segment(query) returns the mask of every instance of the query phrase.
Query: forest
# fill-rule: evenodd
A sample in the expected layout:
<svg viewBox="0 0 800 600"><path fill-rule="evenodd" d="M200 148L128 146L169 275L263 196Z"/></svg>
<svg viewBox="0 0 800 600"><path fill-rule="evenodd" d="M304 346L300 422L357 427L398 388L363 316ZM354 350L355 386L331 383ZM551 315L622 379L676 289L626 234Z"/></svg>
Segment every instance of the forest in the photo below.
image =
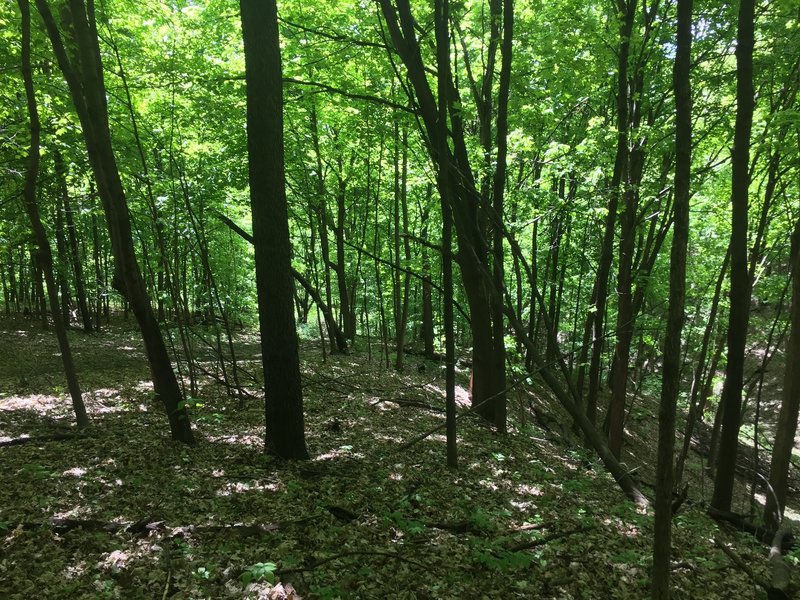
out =
<svg viewBox="0 0 800 600"><path fill-rule="evenodd" d="M800 519L800 447L795 443L800 397L800 8L796 0L325 0L6 0L0 4L0 592L3 598L281 599L420 598L793 598L800 556L791 531Z"/></svg>

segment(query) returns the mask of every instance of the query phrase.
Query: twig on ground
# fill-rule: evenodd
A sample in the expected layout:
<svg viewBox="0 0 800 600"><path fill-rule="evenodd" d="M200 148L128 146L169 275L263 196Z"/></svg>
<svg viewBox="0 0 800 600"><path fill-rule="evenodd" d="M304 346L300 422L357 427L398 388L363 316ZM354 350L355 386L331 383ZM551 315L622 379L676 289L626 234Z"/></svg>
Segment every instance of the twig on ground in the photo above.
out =
<svg viewBox="0 0 800 600"><path fill-rule="evenodd" d="M592 524L591 526L583 526L570 530L562 532L557 532L543 537L539 539L521 543L509 548L509 552L517 552L526 550L545 545L555 540L573 535L587 532L595 528Z"/></svg>

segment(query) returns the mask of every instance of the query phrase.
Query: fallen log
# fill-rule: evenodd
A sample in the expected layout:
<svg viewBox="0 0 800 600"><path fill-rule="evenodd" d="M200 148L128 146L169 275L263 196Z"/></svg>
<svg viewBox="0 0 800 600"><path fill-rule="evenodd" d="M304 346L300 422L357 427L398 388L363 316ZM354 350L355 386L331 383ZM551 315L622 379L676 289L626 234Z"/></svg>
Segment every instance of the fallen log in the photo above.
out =
<svg viewBox="0 0 800 600"><path fill-rule="evenodd" d="M776 537L777 532L766 527L753 524L743 515L733 512L720 510L710 506L707 511L708 515L714 519L732 524L737 530L749 533L766 545L772 545L773 541ZM794 546L794 539L791 532L787 532L778 539L782 545L781 548L782 552L787 552Z"/></svg>
<svg viewBox="0 0 800 600"><path fill-rule="evenodd" d="M784 541L787 536L791 536L791 532L787 527L781 526L775 534L772 541L768 557L768 560L772 566L772 576L766 591L768 600L788 600L792 597L789 592L789 588L791 583L791 573L789 565L782 559Z"/></svg>

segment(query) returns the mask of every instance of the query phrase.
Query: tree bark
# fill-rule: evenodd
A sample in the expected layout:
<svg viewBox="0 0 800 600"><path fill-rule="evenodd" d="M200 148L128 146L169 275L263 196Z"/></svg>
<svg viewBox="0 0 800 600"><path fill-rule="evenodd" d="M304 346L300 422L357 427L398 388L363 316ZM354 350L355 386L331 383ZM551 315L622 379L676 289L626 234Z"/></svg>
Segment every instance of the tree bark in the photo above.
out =
<svg viewBox="0 0 800 600"><path fill-rule="evenodd" d="M754 0L740 0L736 54L737 66L737 109L732 157L732 225L730 246L731 258L731 297L727 340L728 344L727 367L721 402L724 407L715 483L711 506L720 510L730 510L731 506L741 418L742 393L745 349L749 319L751 285L748 273L748 208L750 177L749 169L750 143L754 106L753 71L754 24Z"/></svg>
<svg viewBox="0 0 800 600"><path fill-rule="evenodd" d="M792 303L790 321L790 331L787 344L783 391L783 399L779 415L772 455L769 480L773 493L768 493L764 513L764 521L769 527L777 529L781 522L788 492L788 477L791 455L793 450L798 417L800 410L800 219L795 226L792 243Z"/></svg>
<svg viewBox="0 0 800 600"><path fill-rule="evenodd" d="M299 366L299 352L292 298L291 247L285 186L283 132L283 100L280 49L276 0L240 0L245 57L247 109L248 161L263 365L265 384L266 451L279 457L289 459L308 459L305 438L302 389Z"/></svg>
<svg viewBox="0 0 800 600"><path fill-rule="evenodd" d="M447 136L447 121L443 118L438 122L439 146L437 153L439 159L437 175L441 198L442 222L442 262L444 297L443 302L443 323L445 335L446 391L446 426L447 464L452 470L458 466L456 428L455 375L455 342L453 302L452 247L452 233L453 221L450 195L448 153L445 147ZM439 106L440 114L445 115L448 103L450 67L449 24L449 0L435 0L435 31L437 55L437 65L440 76L438 80Z"/></svg>
<svg viewBox="0 0 800 600"><path fill-rule="evenodd" d="M71 35L73 55L68 55L58 28L46 0L35 0L43 19L59 65L68 84L82 127L91 164L106 217L115 265L114 285L130 304L140 328L150 368L155 393L165 407L173 439L187 443L193 443L193 436L185 404L157 321L153 312L136 258L127 203L111 142L105 88L92 0L85 4L83 0L68 0L67 11L69 18L68 30Z"/></svg>
<svg viewBox="0 0 800 600"><path fill-rule="evenodd" d="M22 18L22 70L30 123L31 139L24 184L23 197L38 248L38 257L46 282L50 306L68 387L78 427L83 427L89 425L89 419L84 405L66 330L66 325L59 310L58 294L53 269L52 254L46 232L40 217L36 196L36 189L40 159L40 145L41 129L33 82L31 63L31 29L30 8L28 0L18 0Z"/></svg>
<svg viewBox="0 0 800 600"><path fill-rule="evenodd" d="M690 76L692 34L691 33L693 0L678 0L676 58L673 69L676 111L674 197L675 212L670 267L669 304L664 352L660 404L653 549L652 596L653 600L668 600L670 596L672 501L676 409L681 380L682 337L686 283L686 260L689 232L689 208L691 177L692 111Z"/></svg>
<svg viewBox="0 0 800 600"><path fill-rule="evenodd" d="M416 102L424 137L433 162L440 165L439 151L445 151L449 173L447 179L459 249L456 259L460 269L465 292L470 309L470 326L472 337L473 378L472 403L482 417L493 423L501 430L505 430L504 364L499 363L496 358L498 344L493 323L492 297L494 288L489 259L489 248L484 231L487 220L487 207L482 205L481 196L477 188L469 158L457 87L451 79L444 82L448 90L447 114L441 114L429 83L418 40L409 0L380 0L379 4L394 48L405 66L414 96L411 100ZM451 126L448 135L454 147L440 141L439 122L449 116Z"/></svg>

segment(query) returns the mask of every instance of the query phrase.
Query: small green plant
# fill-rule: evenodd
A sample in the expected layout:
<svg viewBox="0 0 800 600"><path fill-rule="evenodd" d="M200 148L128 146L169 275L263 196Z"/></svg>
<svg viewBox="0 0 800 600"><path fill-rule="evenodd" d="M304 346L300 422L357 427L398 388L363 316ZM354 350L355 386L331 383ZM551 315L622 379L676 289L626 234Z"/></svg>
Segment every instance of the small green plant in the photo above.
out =
<svg viewBox="0 0 800 600"><path fill-rule="evenodd" d="M277 570L277 564L270 562L260 562L249 566L241 573L241 580L244 587L246 587L253 581L265 580L270 583L275 583L276 579L275 571Z"/></svg>
<svg viewBox="0 0 800 600"><path fill-rule="evenodd" d="M405 533L412 535L417 535L425 531L425 524L420 521L409 518L400 510L389 513L388 517L397 527Z"/></svg>
<svg viewBox="0 0 800 600"><path fill-rule="evenodd" d="M59 474L51 471L46 467L42 465L33 463L27 463L22 466L22 473L33 479L44 479L58 477Z"/></svg>

